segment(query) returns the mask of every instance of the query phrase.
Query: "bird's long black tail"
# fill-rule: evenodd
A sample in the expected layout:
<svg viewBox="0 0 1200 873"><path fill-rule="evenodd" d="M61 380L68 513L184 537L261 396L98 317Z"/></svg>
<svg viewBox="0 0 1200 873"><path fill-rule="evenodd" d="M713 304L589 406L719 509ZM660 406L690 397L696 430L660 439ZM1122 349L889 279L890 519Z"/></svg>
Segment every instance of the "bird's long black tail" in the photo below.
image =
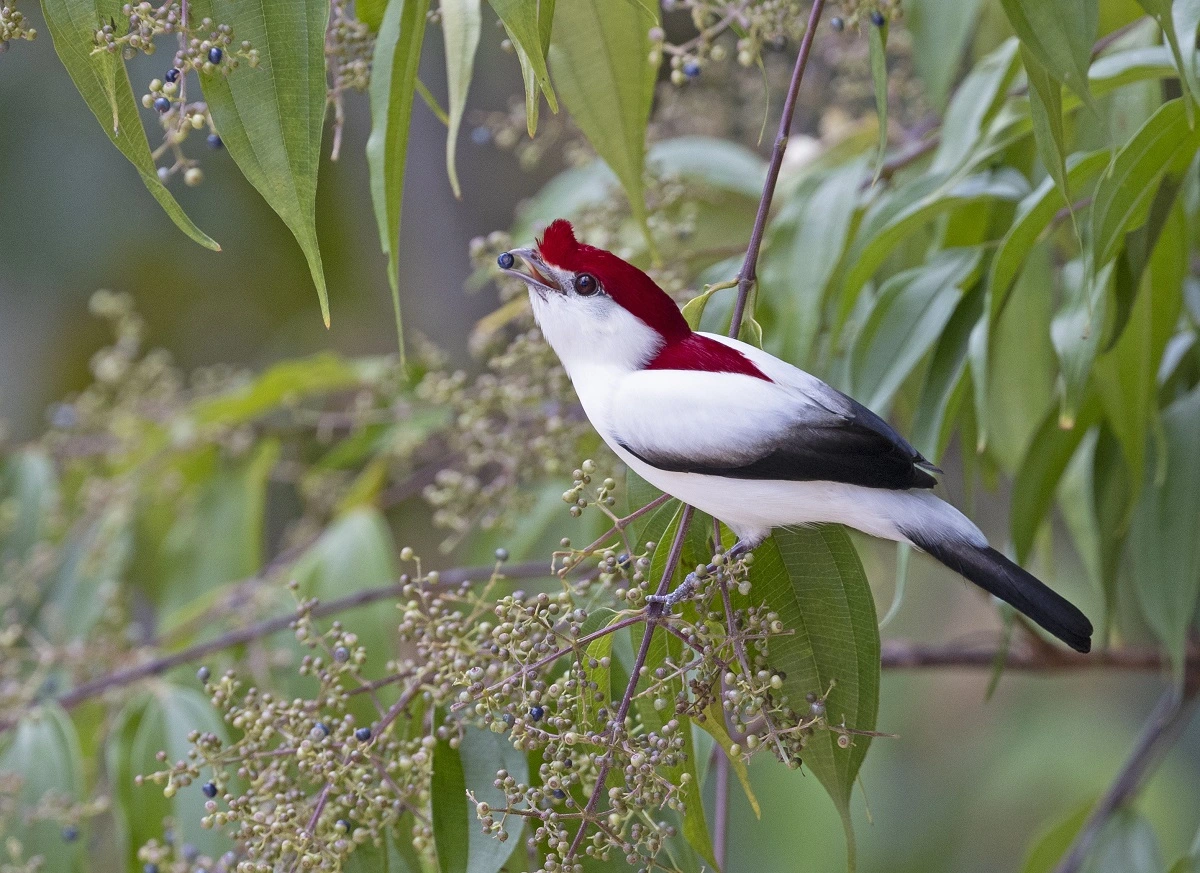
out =
<svg viewBox="0 0 1200 873"><path fill-rule="evenodd" d="M928 536L914 535L904 531L913 544L953 570L1009 604L1078 652L1087 653L1091 647L1092 624L1080 610L1028 572L991 547L981 547L958 540L936 540Z"/></svg>

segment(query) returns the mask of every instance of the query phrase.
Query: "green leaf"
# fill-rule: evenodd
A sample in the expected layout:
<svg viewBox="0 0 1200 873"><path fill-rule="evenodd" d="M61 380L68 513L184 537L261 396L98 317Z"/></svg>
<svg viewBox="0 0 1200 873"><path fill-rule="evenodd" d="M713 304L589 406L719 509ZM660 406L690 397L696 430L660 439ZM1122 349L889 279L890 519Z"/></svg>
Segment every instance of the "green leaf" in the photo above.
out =
<svg viewBox="0 0 1200 873"><path fill-rule="evenodd" d="M448 123L446 151L447 170L454 196L461 200L461 190L457 173L455 156L458 134L464 112L482 27L481 0L443 0L439 5L445 47L448 91Z"/></svg>
<svg viewBox="0 0 1200 873"><path fill-rule="evenodd" d="M644 191L645 137L658 69L649 60L651 48L648 31L659 23L636 4L609 0L574 0L557 7L549 52L550 62L562 100L588 141L620 181L628 197L634 217L650 242Z"/></svg>
<svg viewBox="0 0 1200 873"><path fill-rule="evenodd" d="M51 704L39 708L21 719L6 741L0 756L0 774L14 774L20 781L16 792L17 816L53 799L69 806L83 801L84 763L76 730L67 714L58 706ZM87 841L86 837L69 843L62 838L62 825L51 819L21 825L19 832L10 832L11 837L19 837L25 859L41 858L43 863L35 868L42 873L81 873L86 869L84 851Z"/></svg>
<svg viewBox="0 0 1200 873"><path fill-rule="evenodd" d="M192 844L204 854L215 859L232 846L228 838L217 830L200 827L206 800L197 783L179 787L172 798L164 797L164 787L148 780L140 786L135 784L135 777L159 771L167 766L155 758L159 751L165 751L169 762L186 760L191 746L187 739L189 731L211 732L224 739L227 735L224 725L208 699L197 689L170 685L164 685L129 702L121 712L109 737L106 750L107 770L114 786L115 799L114 808L130 869L142 869L136 851L150 839L163 840L164 819L170 818L179 841ZM236 787L218 783L218 790L238 792Z"/></svg>
<svg viewBox="0 0 1200 873"><path fill-rule="evenodd" d="M1022 873L1052 873L1059 862L1070 848L1074 840L1094 806L1094 802L1090 801L1076 809L1068 816L1040 834L1031 847L1022 868Z"/></svg>
<svg viewBox="0 0 1200 873"><path fill-rule="evenodd" d="M133 529L130 508L126 501L114 500L95 512L94 520L78 526L60 547L60 562L47 597L38 613L38 628L50 643L61 644L85 640L102 616L112 599L112 593L120 589L131 554Z"/></svg>
<svg viewBox="0 0 1200 873"><path fill-rule="evenodd" d="M685 806L682 824L683 835L694 851L716 870L717 866L705 817L694 744L690 730L684 730L683 762L673 766L659 768L668 783L678 786ZM683 658L682 641L656 628L646 657L645 674L651 676L670 659L677 664ZM652 559L649 578L661 580L684 509L679 507L665 530L657 538L658 545ZM684 554L676 567L672 586L679 584L685 574L685 567L694 566L712 555L698 558L694 548L697 538L705 536L707 517L697 512L688 531L688 542L694 546L690 550L685 542ZM647 730L659 731L674 714L668 710L659 711L647 696L639 696L634 702ZM677 675L664 681L660 696L673 702L683 691L683 680ZM632 632L634 644L639 645L645 630L644 626L636 626ZM685 785L684 774L689 775Z"/></svg>
<svg viewBox="0 0 1200 873"><path fill-rule="evenodd" d="M543 36L543 28L553 21L554 3L546 0L490 0L491 6L503 24L516 52L521 67L525 85L527 126L531 138L536 132L539 108L539 91L545 96L552 112L558 113L558 104L551 82L546 60L547 44ZM549 15L542 11L548 6Z"/></svg>
<svg viewBox="0 0 1200 873"><path fill-rule="evenodd" d="M611 661L614 634L608 633L588 643L583 654L581 666L589 682L596 683L595 691L582 694L580 700L583 731L593 731L602 728L598 714L600 709L610 706L613 698ZM590 612L587 619L581 627L579 637L585 637L606 627L617 619L617 612L606 607L601 607ZM589 665L593 659L599 664L594 668ZM593 697L594 692L603 696L599 699ZM606 658L610 659L607 666L602 662Z"/></svg>
<svg viewBox="0 0 1200 873"><path fill-rule="evenodd" d="M437 856L439 873L475 873L469 868L470 856L470 834L473 829L469 823L473 810L467 799L463 762L458 751L452 748L448 740L439 740L434 748L431 793L431 810L433 837Z"/></svg>
<svg viewBox="0 0 1200 873"><path fill-rule="evenodd" d="M866 169L863 161L855 160L831 173L817 185L809 197L796 206L800 211L799 226L789 245L774 258L770 250L762 271L762 292L765 299L770 301L777 315L776 338L779 344L774 350L780 357L802 367L808 362L821 325L821 317L830 284L846 247L859 201L859 191Z"/></svg>
<svg viewBox="0 0 1200 873"><path fill-rule="evenodd" d="M504 768L520 783L529 783L528 761L525 754L516 750L504 735L466 725L458 750L465 788L480 802L487 802L495 809L503 809L506 804L505 792L494 787L497 771ZM518 846L524 820L516 816L507 817L501 823L508 840L504 842L481 831L474 806L467 803L469 841L467 870L471 873L498 873Z"/></svg>
<svg viewBox="0 0 1200 873"><path fill-rule="evenodd" d="M1187 639L1200 594L1200 491L1195 484L1200 481L1200 388L1171 405L1163 412L1161 447L1151 452L1146 467L1146 485L1134 511L1127 547L1132 583L1148 623L1170 653L1178 681L1183 680Z"/></svg>
<svg viewBox="0 0 1200 873"><path fill-rule="evenodd" d="M1145 817L1129 807L1125 807L1116 811L1101 832L1081 869L1081 873L1160 873L1164 868L1157 836L1153 828Z"/></svg>
<svg viewBox="0 0 1200 873"><path fill-rule="evenodd" d="M976 281L981 259L981 250L976 247L942 250L925 265L898 273L884 283L872 310L856 339L851 354L851 393L870 409L885 410L899 387L941 335L963 295L963 289Z"/></svg>
<svg viewBox="0 0 1200 873"><path fill-rule="evenodd" d="M747 766L741 754L733 754L732 750L733 742L726 729L724 710L719 703L715 702L706 710L704 722L696 722L696 726L703 730L712 737L724 752L743 789L745 795L757 819L761 819L762 814L760 805L752 787Z"/></svg>
<svg viewBox="0 0 1200 873"><path fill-rule="evenodd" d="M261 0L255 4L236 0L191 0L190 13L196 20L205 17L230 25L239 40L249 41L261 60L255 69L244 63L233 72L200 76L204 96L222 141L241 171L293 233L306 258L318 294L324 323L330 325L328 295L316 230L316 190L327 95L324 43L330 9L327 0Z"/></svg>
<svg viewBox="0 0 1200 873"><path fill-rule="evenodd" d="M1198 30L1200 30L1200 0L1173 0L1171 7L1172 28L1179 43L1178 54L1185 92L1189 93L1192 100L1200 100L1200 68L1198 68L1197 43Z"/></svg>
<svg viewBox="0 0 1200 873"><path fill-rule="evenodd" d="M1043 0L1002 0L1002 6L1025 50L1037 58L1048 74L1074 91L1087 103L1091 100L1088 88L1088 71L1092 48L1097 35L1098 12L1096 0L1056 0L1050 3Z"/></svg>
<svg viewBox="0 0 1200 873"><path fill-rule="evenodd" d="M977 287L961 300L942 333L935 347L913 419L912 443L924 456L935 459L940 457L949 441L953 419L965 388L965 373L969 338L973 336L973 327L979 320L983 299L982 289Z"/></svg>
<svg viewBox="0 0 1200 873"><path fill-rule="evenodd" d="M1092 396L1082 406L1072 428L1062 428L1056 409L1049 412L1035 436L1014 481L1011 507L1010 526L1017 563L1024 563L1032 546L1036 533L1053 502L1058 484L1072 457L1086 433L1099 418L1099 404Z"/></svg>
<svg viewBox="0 0 1200 873"><path fill-rule="evenodd" d="M1190 163L1200 146L1200 129L1189 129L1182 98L1164 104L1146 121L1129 142L1117 152L1111 166L1098 183L1093 200L1091 223L1092 264L1105 264L1115 256L1125 234L1145 222L1161 179L1167 174L1178 175Z"/></svg>
<svg viewBox="0 0 1200 873"><path fill-rule="evenodd" d="M870 63L879 130L879 143L873 182L878 180L884 162L888 141L888 83L886 50L888 34L888 24L885 20L882 26L872 26L868 28L868 34Z"/></svg>
<svg viewBox="0 0 1200 873"><path fill-rule="evenodd" d="M1062 268L1063 304L1051 321L1051 338L1060 362L1061 403L1060 420L1063 427L1071 427L1090 383L1092 366L1099 351L1109 306L1109 294L1114 264L1108 261L1095 275L1087 274L1083 259L1075 259Z"/></svg>
<svg viewBox="0 0 1200 873"><path fill-rule="evenodd" d="M1017 40L1010 38L976 64L955 92L948 107L941 131L941 142L932 161L931 172L951 172L962 167L978 143L989 122L1006 100L1006 92L1016 73Z"/></svg>
<svg viewBox="0 0 1200 873"><path fill-rule="evenodd" d="M342 873L422 873L423 869L413 847L408 842L406 832L411 825L404 826L397 824L384 838L382 846L376 846L371 841L357 847L342 864Z"/></svg>
<svg viewBox="0 0 1200 873"><path fill-rule="evenodd" d="M111 16L120 16L120 0L42 0L42 8L56 52L79 92L113 143L137 170L145 186L176 225L193 240L215 252L221 247L191 221L159 178L125 66L120 54L103 51L94 52L96 30Z"/></svg>
<svg viewBox="0 0 1200 873"><path fill-rule="evenodd" d="M1026 46L1022 46L1021 52L1022 62L1026 70L1029 87L1029 97L1034 136L1040 158L1048 173L1059 189L1066 204L1070 205L1071 199L1066 173L1066 153L1061 85Z"/></svg>
<svg viewBox="0 0 1200 873"><path fill-rule="evenodd" d="M372 130L366 147L372 199L382 250L388 258L388 278L391 291L398 341L403 359L403 332L399 291L399 236L405 167L410 129L410 121L429 0L390 0L382 22L376 45L369 89L372 119Z"/></svg>
<svg viewBox="0 0 1200 873"><path fill-rule="evenodd" d="M771 640L770 665L785 674L784 693L793 706L801 706L807 693L822 695L833 686L825 702L829 723L844 724L852 730L874 731L879 699L880 645L873 597L863 568L844 528L828 525L794 530L780 530L756 549L751 571L752 595L778 614L790 634ZM842 818L846 833L850 866L854 867L855 847L849 807L853 787L870 742L867 736L853 736L849 749L839 747L835 733L820 730L810 737L803 760L828 792Z"/></svg>
<svg viewBox="0 0 1200 873"><path fill-rule="evenodd" d="M372 32L378 32L383 19L386 8L389 0L355 0L354 10L359 20L366 24Z"/></svg>
<svg viewBox="0 0 1200 873"><path fill-rule="evenodd" d="M1089 80L1092 92L1097 96L1120 87L1149 79L1174 78L1178 73L1169 50L1166 46L1144 46L1124 50L1098 58L1089 69Z"/></svg>
<svg viewBox="0 0 1200 873"><path fill-rule="evenodd" d="M884 263L890 254L903 239L938 216L966 206L991 201L1018 201L1028 193L1028 184L1020 174L1011 168L1004 168L995 172L974 175L955 183L937 177L925 176L898 190L894 196L897 208L893 211L886 202L872 209L863 220L855 240L846 256L846 263L850 265L843 281L837 324L839 329L845 324L864 285Z"/></svg>
<svg viewBox="0 0 1200 873"><path fill-rule="evenodd" d="M924 93L932 107L940 111L945 105L949 89L959 71L964 52L977 20L981 0L910 0L904 4L904 23L913 40L912 60L918 74L924 85Z"/></svg>
<svg viewBox="0 0 1200 873"><path fill-rule="evenodd" d="M354 387L362 383L363 375L356 366L331 353L321 353L307 358L285 361L275 365L245 384L236 386L220 395L198 401L190 411L198 424L238 425L247 423L275 410L283 404L314 395L322 395Z"/></svg>
<svg viewBox="0 0 1200 873"><path fill-rule="evenodd" d="M1194 25L1191 34L1185 34L1185 43L1181 46L1176 27L1176 19L1172 8L1174 4L1173 0L1138 0L1139 5L1156 21L1161 29L1175 60L1177 69L1181 71L1181 82L1186 99L1183 100L1188 126L1194 127L1194 101L1200 98L1200 93L1193 87L1195 80L1194 75L1189 76L1187 71L1195 69L1194 51L1196 34ZM1181 25L1193 15L1191 8L1179 10ZM1190 48L1186 60L1183 49L1184 45Z"/></svg>
<svg viewBox="0 0 1200 873"><path fill-rule="evenodd" d="M0 506L4 507L6 517L0 529L0 566L25 558L33 546L49 533L51 521L50 514L59 503L58 479L52 459L41 450L30 448L14 452L5 459L0 470Z"/></svg>

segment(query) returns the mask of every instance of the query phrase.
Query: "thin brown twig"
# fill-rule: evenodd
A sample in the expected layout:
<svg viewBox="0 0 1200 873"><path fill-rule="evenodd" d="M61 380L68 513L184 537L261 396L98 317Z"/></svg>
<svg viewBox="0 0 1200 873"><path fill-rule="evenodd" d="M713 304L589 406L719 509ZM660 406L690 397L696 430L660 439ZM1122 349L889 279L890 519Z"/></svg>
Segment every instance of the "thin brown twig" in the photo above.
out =
<svg viewBox="0 0 1200 873"><path fill-rule="evenodd" d="M1175 684L1165 690L1148 719L1133 749L1111 786L1089 815L1067 854L1057 867L1054 873L1077 873L1082 867L1104 828L1113 815L1134 797L1161 759L1190 721L1197 705L1197 695L1200 690L1200 672L1185 673L1185 688L1181 691Z"/></svg>
<svg viewBox="0 0 1200 873"><path fill-rule="evenodd" d="M824 7L824 0L814 0L789 85L760 200L743 265L738 277L738 292L728 336L736 337L739 332L750 290L756 279L756 270L766 225L789 137L800 85L820 18Z"/></svg>
<svg viewBox="0 0 1200 873"><path fill-rule="evenodd" d="M712 766L714 770L714 805L713 852L719 871L724 870L727 848L730 762L723 748L718 744L714 743L712 755Z"/></svg>

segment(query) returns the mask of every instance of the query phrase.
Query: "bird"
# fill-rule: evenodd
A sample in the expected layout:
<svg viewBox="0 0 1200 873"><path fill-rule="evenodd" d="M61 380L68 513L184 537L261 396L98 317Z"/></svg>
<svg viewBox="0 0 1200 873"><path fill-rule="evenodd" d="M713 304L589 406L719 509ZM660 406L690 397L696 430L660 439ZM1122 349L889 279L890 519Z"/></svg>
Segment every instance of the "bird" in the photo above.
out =
<svg viewBox="0 0 1200 873"><path fill-rule="evenodd" d="M876 537L912 545L1010 605L1075 650L1086 654L1091 648L1092 624L1078 608L990 545L981 530L960 511L934 494L938 469L877 414L816 377L767 352L737 339L693 330L674 301L646 273L611 252L579 241L570 222L559 218L548 225L534 246L501 252L498 267L527 284L533 317L566 371L590 424L625 465L660 490L720 520L739 538L729 555L743 555L762 543L774 529L837 523ZM673 606L675 594L660 598Z"/></svg>

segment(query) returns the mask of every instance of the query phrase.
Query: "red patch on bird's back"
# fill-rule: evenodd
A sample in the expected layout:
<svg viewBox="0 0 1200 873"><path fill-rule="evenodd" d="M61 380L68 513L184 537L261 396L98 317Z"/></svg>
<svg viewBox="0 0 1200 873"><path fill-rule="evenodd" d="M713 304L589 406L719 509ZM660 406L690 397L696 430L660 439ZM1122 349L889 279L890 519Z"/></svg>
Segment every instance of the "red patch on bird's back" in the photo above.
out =
<svg viewBox="0 0 1200 873"><path fill-rule="evenodd" d="M739 351L712 338L693 332L683 339L666 344L645 368L652 370L687 370L739 374L771 381L752 361Z"/></svg>

